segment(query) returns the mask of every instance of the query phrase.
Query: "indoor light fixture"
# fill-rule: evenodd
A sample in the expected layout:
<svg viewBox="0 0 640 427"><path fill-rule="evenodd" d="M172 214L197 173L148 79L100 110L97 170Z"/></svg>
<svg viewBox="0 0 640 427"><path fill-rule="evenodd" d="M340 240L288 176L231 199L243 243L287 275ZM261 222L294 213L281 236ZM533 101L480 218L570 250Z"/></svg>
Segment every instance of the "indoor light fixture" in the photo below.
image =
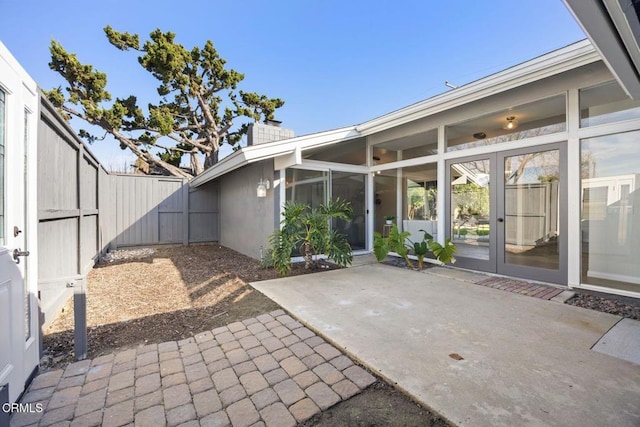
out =
<svg viewBox="0 0 640 427"><path fill-rule="evenodd" d="M267 191L270 187L270 181L267 179L265 180L261 178L257 186L257 197L260 198L265 198L266 196Z"/></svg>
<svg viewBox="0 0 640 427"><path fill-rule="evenodd" d="M503 125L503 129L507 130L511 130L517 128L518 125L518 121L517 121L515 116L510 116L506 118L507 122Z"/></svg>

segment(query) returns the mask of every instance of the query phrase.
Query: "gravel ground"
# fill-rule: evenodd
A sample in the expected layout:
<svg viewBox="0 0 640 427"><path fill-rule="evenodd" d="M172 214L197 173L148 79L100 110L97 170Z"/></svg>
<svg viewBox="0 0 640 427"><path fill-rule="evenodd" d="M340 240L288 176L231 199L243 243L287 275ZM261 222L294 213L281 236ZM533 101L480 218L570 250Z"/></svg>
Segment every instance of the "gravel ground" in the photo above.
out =
<svg viewBox="0 0 640 427"><path fill-rule="evenodd" d="M640 320L640 299L592 292L581 291L565 303L580 307L608 313L631 319Z"/></svg>

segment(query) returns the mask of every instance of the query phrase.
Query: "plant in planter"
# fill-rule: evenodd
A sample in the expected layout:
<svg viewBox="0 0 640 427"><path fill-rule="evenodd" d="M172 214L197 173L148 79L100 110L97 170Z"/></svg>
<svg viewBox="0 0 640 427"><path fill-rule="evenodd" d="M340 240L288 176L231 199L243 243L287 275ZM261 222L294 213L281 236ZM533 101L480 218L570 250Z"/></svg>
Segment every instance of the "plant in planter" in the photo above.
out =
<svg viewBox="0 0 640 427"><path fill-rule="evenodd" d="M387 225L391 225L393 221L396 217L392 215L388 215L384 217L385 220Z"/></svg>
<svg viewBox="0 0 640 427"><path fill-rule="evenodd" d="M408 232L399 232L397 225L393 225L389 233L389 237L383 237L381 233L377 232L374 233L374 253L378 261L381 261L385 259L389 252L393 251L405 259L405 261L410 268L414 268L412 263L408 256L408 247L404 244L410 233Z"/></svg>
<svg viewBox="0 0 640 427"><path fill-rule="evenodd" d="M324 254L329 259L342 267L351 264L353 257L351 248L345 235L330 228L330 220L334 218L346 220L351 219L352 209L348 202L337 199L317 208L312 208L308 205L292 201L285 202L282 224L281 228L273 232L269 239L270 245L269 249L274 266L282 276L286 275L291 268L291 255L294 249L298 247L305 260L305 268L310 269L315 265L314 254Z"/></svg>
<svg viewBox="0 0 640 427"><path fill-rule="evenodd" d="M413 242L408 239L410 232L399 232L397 225L393 225L391 229L388 237L384 237L379 233L374 233L374 251L376 258L379 262L383 261L389 253L392 251L403 257L410 268L414 268L413 264L408 256L409 248L413 249L414 253L418 259L418 268L422 269L425 257L430 250L437 260L444 264L449 262L454 263L455 261L454 255L456 251L455 246L448 237L443 245L434 241L432 236L424 230L420 230L423 234L423 239L419 242ZM410 241L410 245L405 242Z"/></svg>

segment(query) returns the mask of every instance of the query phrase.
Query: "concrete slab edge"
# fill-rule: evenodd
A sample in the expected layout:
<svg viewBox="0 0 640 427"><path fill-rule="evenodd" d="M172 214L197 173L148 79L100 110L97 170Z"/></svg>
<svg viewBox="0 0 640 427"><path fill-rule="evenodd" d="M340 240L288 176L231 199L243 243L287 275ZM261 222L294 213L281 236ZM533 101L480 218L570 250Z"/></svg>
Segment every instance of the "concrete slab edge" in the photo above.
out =
<svg viewBox="0 0 640 427"><path fill-rule="evenodd" d="M556 296L550 299L550 301L558 302L563 304L567 302L567 301L575 296L575 292L574 292L566 290Z"/></svg>
<svg viewBox="0 0 640 427"><path fill-rule="evenodd" d="M334 340L327 336L307 322L297 317L296 315L281 307L282 310L319 336L323 338L327 342L335 347L349 357L355 363L360 365L373 375L383 380L389 385L395 388L410 399L419 406L423 407L432 414L444 420L452 425L456 425L455 423L436 410L422 403L409 391L393 380L384 373L371 366L356 355L347 348L339 344Z"/></svg>

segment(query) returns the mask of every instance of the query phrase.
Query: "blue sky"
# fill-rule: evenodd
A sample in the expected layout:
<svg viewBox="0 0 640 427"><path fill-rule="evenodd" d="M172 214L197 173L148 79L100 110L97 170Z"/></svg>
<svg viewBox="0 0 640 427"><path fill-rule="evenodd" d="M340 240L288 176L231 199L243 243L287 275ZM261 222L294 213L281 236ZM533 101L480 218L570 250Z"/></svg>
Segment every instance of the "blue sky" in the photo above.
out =
<svg viewBox="0 0 640 427"><path fill-rule="evenodd" d="M211 39L230 67L246 74L242 89L282 98L287 104L277 112L277 118L300 135L359 123L445 91L444 80L461 85L585 38L561 0L479 1L436 2L432 1L254 1L230 2L192 0L187 2L107 0L97 2L58 0L54 5L49 1L2 0L0 19L0 39L42 88L49 89L62 84L62 80L48 68L50 40L55 39L85 62L108 74L108 89L115 98L136 94L141 99L154 100L156 81L138 65L134 55L121 52L109 45L101 29L109 24L117 30L139 33L143 40L155 28L177 32L177 41L189 48ZM123 153L113 140L94 143L91 149L106 167L119 162Z"/></svg>

